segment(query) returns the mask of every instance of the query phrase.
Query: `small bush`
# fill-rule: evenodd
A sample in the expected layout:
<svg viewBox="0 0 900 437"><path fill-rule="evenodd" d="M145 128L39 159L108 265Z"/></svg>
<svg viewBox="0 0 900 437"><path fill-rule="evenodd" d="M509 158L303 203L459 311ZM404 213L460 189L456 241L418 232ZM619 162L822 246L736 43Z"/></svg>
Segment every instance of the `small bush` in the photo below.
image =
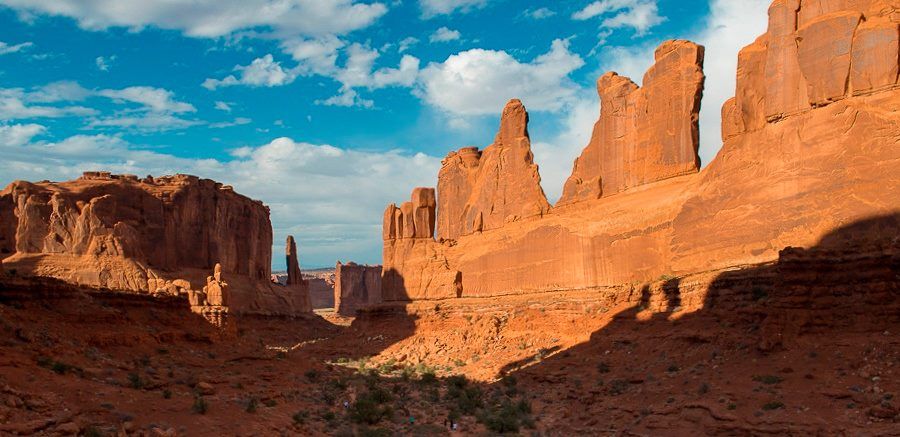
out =
<svg viewBox="0 0 900 437"><path fill-rule="evenodd" d="M428 373L423 373L420 377L419 382L423 384L430 385L434 384L437 382L437 378L435 374L431 372L426 372Z"/></svg>
<svg viewBox="0 0 900 437"><path fill-rule="evenodd" d="M529 427L533 427L533 422L530 417L531 409L529 404L524 400L514 403L509 400L505 400L500 404L480 411L477 418L479 422L483 423L489 430L499 433L518 432L522 426Z"/></svg>
<svg viewBox="0 0 900 437"><path fill-rule="evenodd" d="M627 380L617 379L610 382L609 387L609 391L611 395L617 396L622 394L627 391L629 384Z"/></svg>
<svg viewBox="0 0 900 437"><path fill-rule="evenodd" d="M258 400L255 398L250 398L247 403L247 405L245 411L249 413L254 413L257 411L258 405Z"/></svg>
<svg viewBox="0 0 900 437"><path fill-rule="evenodd" d="M172 393L169 389L165 389L162 391L162 395L164 399L171 399L172 395Z"/></svg>
<svg viewBox="0 0 900 437"><path fill-rule="evenodd" d="M768 411L780 409L784 408L785 406L782 402L778 401L772 401L774 402L769 402L763 405L762 408L763 410Z"/></svg>
<svg viewBox="0 0 900 437"><path fill-rule="evenodd" d="M603 362L602 362L597 365L597 369L599 373L607 373L611 370L610 369L609 365Z"/></svg>
<svg viewBox="0 0 900 437"><path fill-rule="evenodd" d="M768 297L767 293L762 287L758 286L754 286L751 290L752 295L752 299L755 301L759 301L764 299Z"/></svg>
<svg viewBox="0 0 900 437"><path fill-rule="evenodd" d="M85 437L103 437L104 435L105 434L96 427L92 425L90 426L89 426L84 430L82 435Z"/></svg>
<svg viewBox="0 0 900 437"><path fill-rule="evenodd" d="M316 381L319 377L319 373L318 371L314 369L310 369L304 373L305 377L310 381Z"/></svg>
<svg viewBox="0 0 900 437"><path fill-rule="evenodd" d="M678 366L674 364L671 364L667 369L668 372L673 373L677 372L680 370Z"/></svg>
<svg viewBox="0 0 900 437"><path fill-rule="evenodd" d="M139 390L144 388L145 382L138 373L129 373L128 378L129 383L131 388Z"/></svg>
<svg viewBox="0 0 900 437"><path fill-rule="evenodd" d="M383 428L370 428L366 426L361 426L358 431L358 436L363 437L389 437L395 435L390 431Z"/></svg>
<svg viewBox="0 0 900 437"><path fill-rule="evenodd" d="M208 404L203 397L198 395L195 398L194 402L192 406L192 411L197 414L201 414L202 415L207 413L208 409Z"/></svg>
<svg viewBox="0 0 900 437"><path fill-rule="evenodd" d="M757 375L753 377L754 381L762 383L768 385L772 385L780 383L783 381L783 378L775 375Z"/></svg>
<svg viewBox="0 0 900 437"><path fill-rule="evenodd" d="M700 388L699 386L698 392L700 395L704 395L704 394L708 393L710 388L708 384L704 382L705 383L701 383Z"/></svg>
<svg viewBox="0 0 900 437"><path fill-rule="evenodd" d="M293 415L292 418L294 424L300 425L305 423L309 416L309 413L306 411L299 411Z"/></svg>
<svg viewBox="0 0 900 437"><path fill-rule="evenodd" d="M483 407L483 395L480 389L476 386L470 386L467 379L462 376L453 376L447 379L448 385L447 397L455 401L457 410L462 414L471 415L475 414L477 410Z"/></svg>
<svg viewBox="0 0 900 437"><path fill-rule="evenodd" d="M37 357L37 364L42 367L46 368L56 373L61 375L73 371L80 370L74 366L65 363L60 361L55 360L49 357L43 356Z"/></svg>
<svg viewBox="0 0 900 437"><path fill-rule="evenodd" d="M378 423L383 419L390 417L393 413L391 406L382 406L371 397L363 396L358 399L351 407L349 412L351 420L356 423L374 425Z"/></svg>
<svg viewBox="0 0 900 437"><path fill-rule="evenodd" d="M266 407L271 408L275 407L277 405L277 401L273 399L267 399L263 402Z"/></svg>

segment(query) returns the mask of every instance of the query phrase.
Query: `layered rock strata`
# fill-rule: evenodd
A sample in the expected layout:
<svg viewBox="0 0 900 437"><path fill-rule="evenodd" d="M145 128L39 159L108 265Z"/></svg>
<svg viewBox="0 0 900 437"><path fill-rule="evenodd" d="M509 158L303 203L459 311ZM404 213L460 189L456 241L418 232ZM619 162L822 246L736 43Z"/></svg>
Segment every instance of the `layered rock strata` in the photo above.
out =
<svg viewBox="0 0 900 437"><path fill-rule="evenodd" d="M298 251L294 237L289 235L286 240L285 248L287 275L285 283L286 293L293 297L295 306L298 311L304 312L308 312L312 310L312 306L310 294L310 284L303 276L300 268Z"/></svg>
<svg viewBox="0 0 900 437"><path fill-rule="evenodd" d="M607 72L596 83L601 102L601 115L595 126L590 142L574 165L573 172L566 182L559 205L612 195L630 188L677 176L698 172L700 164L698 154L699 112L704 82L703 66L704 48L693 43L681 40L664 42L655 52L655 63L645 74L642 87L638 87L631 79Z"/></svg>
<svg viewBox="0 0 900 437"><path fill-rule="evenodd" d="M461 236L501 227L509 222L546 213L550 208L540 184L539 168L534 164L527 127L528 113L520 100L511 100L503 110L499 130L493 143L482 151L469 147L448 154L444 160L438 178L438 235L440 239L455 240ZM419 238L427 237L423 233Z"/></svg>
<svg viewBox="0 0 900 437"><path fill-rule="evenodd" d="M443 246L434 240L434 227L429 228L426 232L415 232L415 222L408 218L415 211L422 209L427 210L419 216L435 217L436 203L430 200L435 198L434 189L420 187L413 190L411 201L403 203L401 209L392 203L386 208L383 218L383 237L384 241L383 258L385 265L382 276L382 298L387 301L406 300L414 298L405 291L413 288L420 297L435 298L446 298L459 296L461 286L458 271L449 269L449 262L443 254ZM423 198L430 201L422 203Z"/></svg>
<svg viewBox="0 0 900 437"><path fill-rule="evenodd" d="M382 266L361 265L351 262L344 264L337 262L335 272L334 299L335 311L341 315L354 316L358 310L367 308L382 303Z"/></svg>
<svg viewBox="0 0 900 437"><path fill-rule="evenodd" d="M229 307L238 312L291 314L304 310L296 305L298 297L283 290L275 290L270 282L272 232L268 208L261 203L235 193L231 187L189 175L139 178L131 175L114 175L107 172L86 172L80 179L67 182L14 182L0 193L0 255L4 268L25 275L54 277L74 284L142 293L182 293L188 289L201 289L209 272L219 263L222 273L228 275L233 292Z"/></svg>
<svg viewBox="0 0 900 437"><path fill-rule="evenodd" d="M555 291L586 290L722 270L774 261L785 247L809 248L834 229L874 217L895 214L900 208L900 92L897 80L899 15L887 0L849 1L777 0L769 10L769 31L740 52L735 96L723 106L722 149L707 167L695 174L697 144L694 100L703 82L698 69L703 49L686 42L663 43L648 77L687 78L685 86L663 92L643 92L654 87L652 78L639 90L611 73L601 78L604 93L624 97L626 116L628 97L639 91L645 108L670 107L676 95L679 111L664 114L664 119L647 124L644 130L671 133L667 148L691 153L667 155L663 146L643 150L648 160L676 164L646 171L644 165L618 167L632 182L614 183L610 192L605 189L608 180L601 166L588 177L586 157L621 157L626 147L617 140L644 133L633 128L643 118L657 120L645 112L620 125L600 119L594 138L605 138L608 123L620 131L609 141L591 141L573 171L573 179L601 189L580 192L568 184L562 203L548 213L440 242L429 239L386 239L384 249L385 299L416 300L456 297L482 297ZM467 222L443 216L444 194L470 190L467 177L438 180L438 237L446 220L467 227ZM603 112L616 99L603 97Z"/></svg>

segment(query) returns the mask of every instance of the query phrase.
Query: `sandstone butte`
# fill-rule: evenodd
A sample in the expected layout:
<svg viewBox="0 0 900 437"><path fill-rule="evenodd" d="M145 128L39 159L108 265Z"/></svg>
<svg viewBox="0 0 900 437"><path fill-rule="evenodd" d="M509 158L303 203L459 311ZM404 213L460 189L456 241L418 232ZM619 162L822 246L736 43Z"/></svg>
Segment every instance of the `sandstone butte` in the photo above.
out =
<svg viewBox="0 0 900 437"><path fill-rule="evenodd" d="M78 179L66 183L15 181L0 193L0 259L5 270L26 276L48 276L79 285L138 293L191 294L192 306L229 307L233 313L294 314L310 311L307 285L300 277L296 248L292 238L288 239L287 252L289 278L286 287L271 283L272 233L268 208L261 203L235 193L232 188L206 179L185 175L138 179L130 175L114 175L104 172L88 172ZM227 283L227 292L221 292L220 283ZM204 289L213 290L213 295L207 295Z"/></svg>
<svg viewBox="0 0 900 437"><path fill-rule="evenodd" d="M470 146L448 154L438 175L437 189L415 188L409 201L387 207L383 219L383 265L381 290L351 286L342 298L367 304L592 289L770 262L787 246L810 247L839 226L898 210L898 145L898 8L885 0L775 0L769 8L768 32L739 52L735 96L722 106L722 150L702 171L698 155L698 116L704 84L702 47L687 41L667 41L659 47L640 87L628 78L607 72L597 82L601 111L589 143L575 161L561 198L553 208L546 199L531 149L526 109L520 100L511 100L503 110L495 141L482 151ZM287 241L288 278L284 287L271 283L271 227L266 206L209 180L184 175L145 179L94 172L71 182L15 182L0 193L0 258L5 269L26 275L47 276L81 285L145 293L182 293L227 285L228 308L236 313L291 314L310 311L309 283L301 277L295 242ZM210 276L218 264L222 280Z"/></svg>
<svg viewBox="0 0 900 437"><path fill-rule="evenodd" d="M381 282L382 270L381 266L360 265L352 262L345 263L337 262L334 274L335 278L334 287L334 309L336 313L348 316L355 316L358 310L372 307L382 303L382 287Z"/></svg>
<svg viewBox="0 0 900 437"><path fill-rule="evenodd" d="M698 113L704 84L702 47L686 41L663 42L640 88L627 78L607 72L597 82L602 107L589 144L575 162L561 199L551 210L541 189L537 166L533 163L527 127L528 116L518 99L505 107L495 143L482 150L467 148L448 154L438 175L437 192L417 187L408 203L388 206L384 216L384 300L396 302L461 297L486 297L556 291L587 290L652 281L662 277L680 277L775 261L784 247L814 247L830 230L879 215L895 220L900 204L900 97L898 81L898 7L885 0L775 0L769 9L768 32L739 52L735 95L722 106L722 147L716 158L700 171L698 152ZM873 238L891 228L857 230L853 239ZM437 216L436 234L430 218Z"/></svg>

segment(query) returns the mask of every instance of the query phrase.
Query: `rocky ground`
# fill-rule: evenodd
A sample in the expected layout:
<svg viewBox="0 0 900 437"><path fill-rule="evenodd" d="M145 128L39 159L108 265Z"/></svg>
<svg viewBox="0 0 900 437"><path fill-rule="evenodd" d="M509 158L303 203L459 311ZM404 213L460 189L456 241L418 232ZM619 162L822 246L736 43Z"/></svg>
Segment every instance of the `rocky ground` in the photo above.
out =
<svg viewBox="0 0 900 437"><path fill-rule="evenodd" d="M605 307L591 294L512 298L487 310L473 301L419 304L403 309L386 307L352 320L326 312L295 319L238 318L230 330L219 331L188 311L183 301L72 289L47 281L29 284L6 281L0 302L0 434L45 435L414 435L519 433L529 435L623 434L795 434L900 435L900 377L900 326L891 322L874 331L824 330L797 335L779 347L762 347L761 309L765 298L739 312L706 310L661 312L641 301Z"/></svg>

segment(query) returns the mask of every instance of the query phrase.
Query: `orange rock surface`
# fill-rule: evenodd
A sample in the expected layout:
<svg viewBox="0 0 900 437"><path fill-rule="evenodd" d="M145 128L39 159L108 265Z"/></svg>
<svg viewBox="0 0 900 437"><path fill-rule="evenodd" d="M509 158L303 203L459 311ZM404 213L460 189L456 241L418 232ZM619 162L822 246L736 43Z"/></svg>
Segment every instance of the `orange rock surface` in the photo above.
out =
<svg viewBox="0 0 900 437"><path fill-rule="evenodd" d="M309 298L274 289L270 281L272 233L268 208L261 203L235 193L232 188L209 180L186 175L139 179L135 176L115 175L105 172L87 172L82 178L67 182L14 182L0 193L0 256L4 268L25 275L56 277L71 283L110 289L156 294L163 288L171 295L188 289L199 290L208 283L205 279L217 264L228 277L232 292L231 308L239 312L292 313L305 310L302 302Z"/></svg>
<svg viewBox="0 0 900 437"><path fill-rule="evenodd" d="M467 147L451 153L444 159L438 178L438 234L441 239L454 240L461 236L502 227L507 223L529 217L542 215L550 208L540 184L539 168L534 163L527 129L528 115L521 101L512 99L503 110L499 129L493 144L480 152L475 148Z"/></svg>
<svg viewBox="0 0 900 437"><path fill-rule="evenodd" d="M698 118L704 82L703 70L704 48L688 41L676 41L664 42L655 52L655 63L644 76L642 88L629 79L613 73L604 74L596 83L601 102L601 115L594 128L590 143L576 160L572 174L566 182L559 205L612 195L637 186L698 171L700 164L697 154L699 133Z"/></svg>
<svg viewBox="0 0 900 437"><path fill-rule="evenodd" d="M342 315L355 316L358 310L376 305L382 302L382 266L361 265L351 262L345 264L338 262L335 269L334 296L334 308L337 313Z"/></svg>
<svg viewBox="0 0 900 437"><path fill-rule="evenodd" d="M456 200L471 187L470 167L445 163L438 181L438 242L428 239L384 241L385 299L403 300L496 296L537 292L583 290L769 262L786 246L809 247L830 231L846 223L895 212L900 208L900 94L897 82L897 23L900 19L885 1L777 1L771 5L769 31L740 52L735 97L724 104L722 132L724 144L716 159L696 174L696 101L704 79L699 69L703 49L686 42L664 42L642 88L612 73L599 79L603 109L591 143L578 161L559 206L543 214L484 228L482 233L466 234L468 221L446 216L442 208L465 213ZM636 93L644 108L676 108L656 115L626 116ZM644 149L646 131L675 134L666 145ZM642 162L672 163L649 171L644 165L631 165L635 156ZM613 176L607 177L600 162L615 156ZM441 228L462 229L462 235L452 240ZM632 127L643 119L653 122L640 131ZM491 204L500 193L492 191L481 204ZM683 87L672 87L676 77L684 80ZM460 155L450 155L452 163L464 162Z"/></svg>

